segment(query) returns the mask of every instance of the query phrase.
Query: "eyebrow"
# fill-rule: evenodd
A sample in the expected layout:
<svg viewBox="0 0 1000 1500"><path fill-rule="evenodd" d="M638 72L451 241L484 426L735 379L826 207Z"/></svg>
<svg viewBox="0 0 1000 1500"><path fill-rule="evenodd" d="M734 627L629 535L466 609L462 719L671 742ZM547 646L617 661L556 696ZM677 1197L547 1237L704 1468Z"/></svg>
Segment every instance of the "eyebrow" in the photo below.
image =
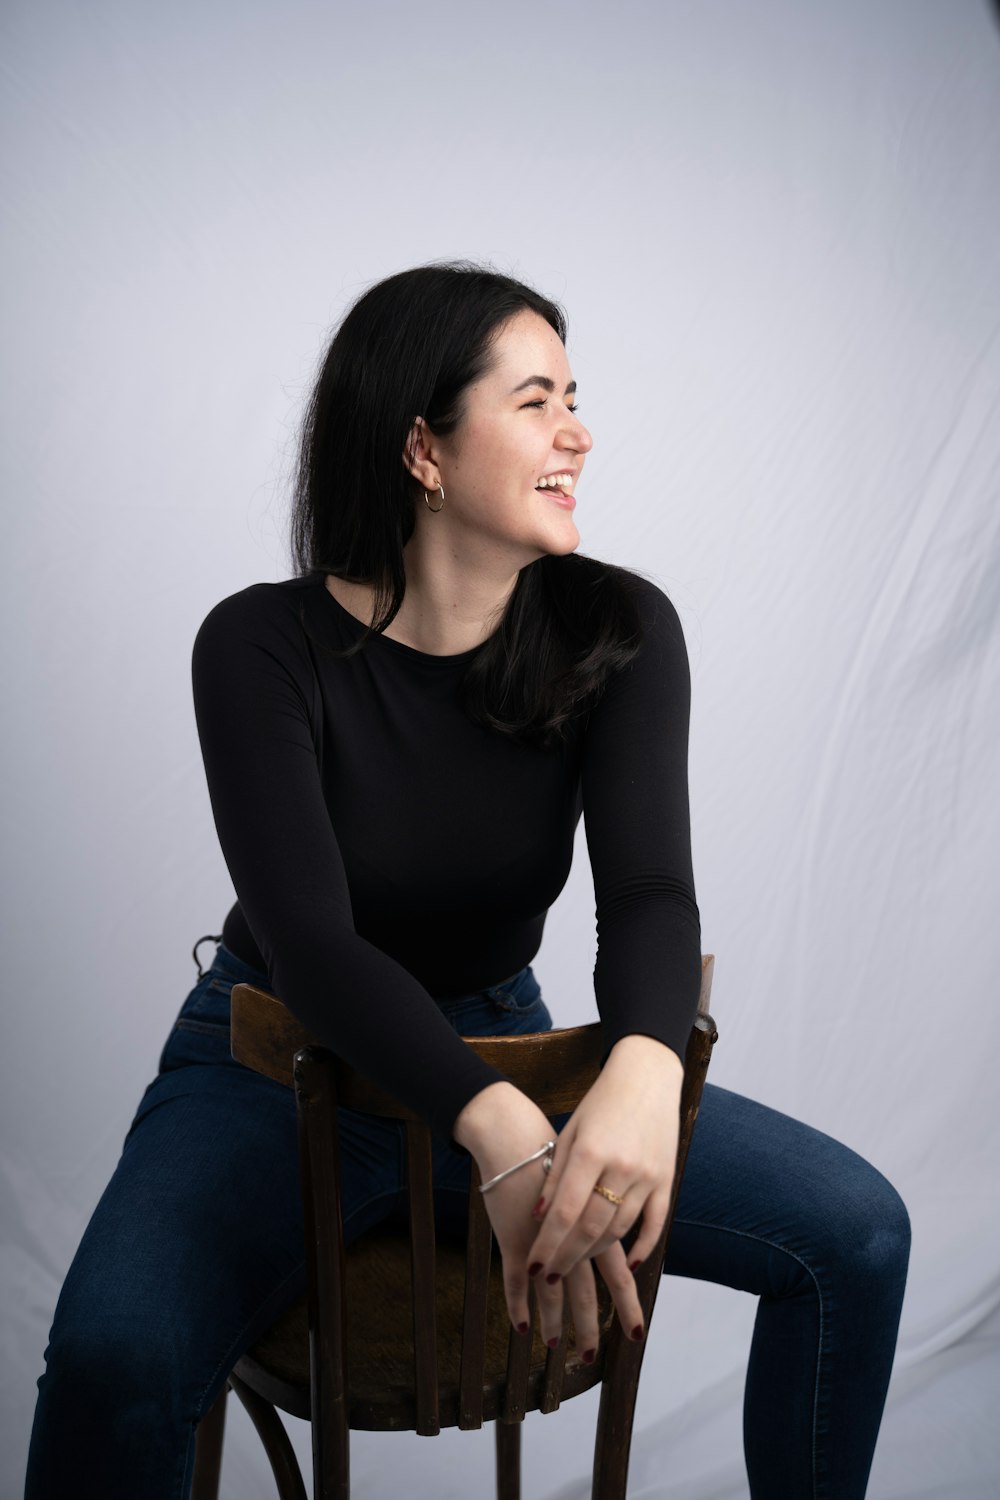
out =
<svg viewBox="0 0 1000 1500"><path fill-rule="evenodd" d="M509 394L513 395L534 386L540 387L549 393L553 393L555 389L555 384L550 378L539 375L533 375L524 381ZM568 395L577 392L577 381L572 381L567 386L564 394Z"/></svg>

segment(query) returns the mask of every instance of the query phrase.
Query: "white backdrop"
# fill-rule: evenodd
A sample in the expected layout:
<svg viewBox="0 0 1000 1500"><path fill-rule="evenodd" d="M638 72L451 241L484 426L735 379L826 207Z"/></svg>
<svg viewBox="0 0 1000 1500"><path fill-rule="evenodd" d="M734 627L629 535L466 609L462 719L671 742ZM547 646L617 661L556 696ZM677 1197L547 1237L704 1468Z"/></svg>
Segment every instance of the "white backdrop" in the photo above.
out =
<svg viewBox="0 0 1000 1500"><path fill-rule="evenodd" d="M252 581L288 576L284 534L295 420L328 328L368 281L431 257L486 257L566 301L583 415L596 438L577 512L585 551L647 570L673 597L687 630L694 680L692 771L695 858L706 946L718 953L716 1080L798 1114L871 1157L911 1207L915 1244L900 1349L870 1495L981 1500L1000 1484L996 1045L1000 546L1000 28L986 0L619 0L614 6L378 0L359 7L295 0L175 0L171 6L8 0L0 26L5 65L3 205L9 220L3 401L5 488L5 1044L3 1048L3 1401L0 1489L18 1491L41 1357L58 1287L193 972L190 943L218 927L231 895L211 823L190 708L188 658L196 627L213 602ZM668 1281L650 1334L630 1493L669 1500L743 1497L739 1398L754 1308L741 1294ZM492 1433L355 1438L356 1495L467 1498L491 1493ZM560 1023L592 1017L593 895L583 847L535 968ZM525 1500L579 1500L587 1490L592 1402L587 1398L527 1426ZM272 1493L254 1437L233 1417L223 1478L226 1500Z"/></svg>

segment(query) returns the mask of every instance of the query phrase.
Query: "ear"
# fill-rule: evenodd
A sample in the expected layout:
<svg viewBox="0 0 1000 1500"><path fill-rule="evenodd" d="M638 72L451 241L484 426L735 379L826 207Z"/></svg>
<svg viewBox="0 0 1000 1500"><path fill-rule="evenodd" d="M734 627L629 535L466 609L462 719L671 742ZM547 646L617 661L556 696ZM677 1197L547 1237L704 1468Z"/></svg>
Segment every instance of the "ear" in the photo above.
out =
<svg viewBox="0 0 1000 1500"><path fill-rule="evenodd" d="M422 417L416 416L413 422L402 457L405 466L409 472L425 490L436 490L442 482L439 468L436 460L433 434Z"/></svg>

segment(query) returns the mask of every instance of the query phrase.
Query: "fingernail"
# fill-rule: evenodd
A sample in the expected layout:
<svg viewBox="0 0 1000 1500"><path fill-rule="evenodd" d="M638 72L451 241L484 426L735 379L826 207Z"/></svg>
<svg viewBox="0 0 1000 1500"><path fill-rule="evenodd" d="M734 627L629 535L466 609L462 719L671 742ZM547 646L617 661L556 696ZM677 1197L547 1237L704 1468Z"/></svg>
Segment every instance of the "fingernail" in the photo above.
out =
<svg viewBox="0 0 1000 1500"><path fill-rule="evenodd" d="M638 1259L629 1264L628 1269L633 1275L638 1270L642 1263L641 1260Z"/></svg>
<svg viewBox="0 0 1000 1500"><path fill-rule="evenodd" d="M545 1202L544 1198L540 1198L532 1211L533 1216L539 1216L542 1212L544 1208Z"/></svg>
<svg viewBox="0 0 1000 1500"><path fill-rule="evenodd" d="M591 1364L593 1363L596 1357L596 1349L591 1348L583 1351L581 1357L584 1363Z"/></svg>
<svg viewBox="0 0 1000 1500"><path fill-rule="evenodd" d="M548 1285L554 1285L561 1280L559 1273L553 1273L548 1274L545 1279Z"/></svg>
<svg viewBox="0 0 1000 1500"><path fill-rule="evenodd" d="M529 1325L527 1321L517 1324L517 1332L522 1335L526 1334L529 1329Z"/></svg>
<svg viewBox="0 0 1000 1500"><path fill-rule="evenodd" d="M529 1267L528 1273L531 1278L536 1277L542 1269L542 1263L536 1262Z"/></svg>
<svg viewBox="0 0 1000 1500"><path fill-rule="evenodd" d="M631 1339L634 1341L640 1341L643 1336L643 1325L640 1324L635 1326L631 1332Z"/></svg>
<svg viewBox="0 0 1000 1500"><path fill-rule="evenodd" d="M560 1341L559 1337L554 1337L546 1341L547 1346L550 1350L554 1350L558 1348Z"/></svg>

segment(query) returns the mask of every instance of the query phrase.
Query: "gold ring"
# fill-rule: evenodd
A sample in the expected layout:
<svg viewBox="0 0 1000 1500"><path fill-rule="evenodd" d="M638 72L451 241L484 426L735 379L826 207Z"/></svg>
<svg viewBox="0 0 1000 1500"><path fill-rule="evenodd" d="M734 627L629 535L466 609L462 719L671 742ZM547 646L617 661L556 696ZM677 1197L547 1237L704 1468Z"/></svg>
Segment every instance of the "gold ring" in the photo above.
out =
<svg viewBox="0 0 1000 1500"><path fill-rule="evenodd" d="M616 1206L622 1206L624 1199L602 1184L596 1184L592 1190L597 1193Z"/></svg>

